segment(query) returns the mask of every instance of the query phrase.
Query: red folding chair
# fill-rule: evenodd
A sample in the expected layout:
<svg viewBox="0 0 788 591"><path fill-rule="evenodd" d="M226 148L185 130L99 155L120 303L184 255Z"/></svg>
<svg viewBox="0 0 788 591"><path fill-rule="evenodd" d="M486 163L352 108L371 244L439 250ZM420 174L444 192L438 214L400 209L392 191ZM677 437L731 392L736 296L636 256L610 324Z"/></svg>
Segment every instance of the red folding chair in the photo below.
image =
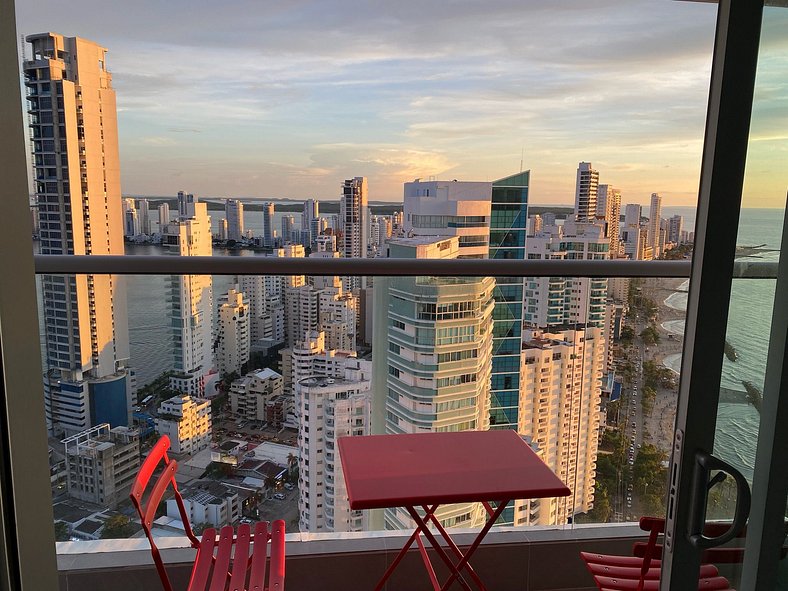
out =
<svg viewBox="0 0 788 591"><path fill-rule="evenodd" d="M170 439L162 435L142 465L129 495L140 516L142 526L151 546L151 552L165 591L174 591L151 532L151 528L159 505L166 490L171 484L184 528L191 545L197 552L187 591L284 591L285 562L284 521L276 520L270 530L268 522L256 522L253 534L249 524L241 524L236 533L231 526L222 527L218 535L214 528L209 528L204 531L202 539L198 540L192 530L182 497L178 490L175 478L178 463L167 455L170 445ZM161 463L163 469L143 502L143 497L149 482ZM270 541L270 561L266 560ZM264 585L268 569L268 586Z"/></svg>
<svg viewBox="0 0 788 591"><path fill-rule="evenodd" d="M658 536L664 532L665 519L642 517L639 524L642 530L649 532L648 543L636 543L634 549L635 556L602 555L597 553L581 552L580 554L600 591L657 591L659 587L661 560L661 545L657 544ZM712 564L701 564L698 589L708 591L732 591L728 580L718 574L718 569ZM703 559L709 559L708 550Z"/></svg>

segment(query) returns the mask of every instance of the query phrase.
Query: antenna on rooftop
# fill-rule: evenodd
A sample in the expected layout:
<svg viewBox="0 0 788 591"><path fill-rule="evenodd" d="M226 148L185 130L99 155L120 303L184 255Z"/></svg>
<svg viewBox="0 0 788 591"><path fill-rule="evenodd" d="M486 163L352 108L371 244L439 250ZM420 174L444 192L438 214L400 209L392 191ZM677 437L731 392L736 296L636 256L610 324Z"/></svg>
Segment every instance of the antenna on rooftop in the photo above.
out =
<svg viewBox="0 0 788 591"><path fill-rule="evenodd" d="M520 167L519 172L522 173L523 169L524 149L524 144L521 148L521 152Z"/></svg>

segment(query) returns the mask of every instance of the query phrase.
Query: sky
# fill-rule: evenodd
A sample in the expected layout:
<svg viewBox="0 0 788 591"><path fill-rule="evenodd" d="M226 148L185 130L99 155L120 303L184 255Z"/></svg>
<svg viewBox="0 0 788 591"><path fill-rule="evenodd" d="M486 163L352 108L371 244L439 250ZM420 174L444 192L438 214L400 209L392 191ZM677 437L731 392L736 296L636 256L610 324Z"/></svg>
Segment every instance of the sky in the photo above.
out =
<svg viewBox="0 0 788 591"><path fill-rule="evenodd" d="M417 178L495 181L523 169L531 169L530 203L573 203L577 162L589 160L600 173L600 181L621 188L624 202L648 203L651 192L660 192L665 206L696 204L716 12L715 4L660 0L396 0L287 0L169 1L27 0L16 3L19 34L49 31L90 39L109 49L107 61L117 95L123 194L132 195L169 195L183 189L208 197L308 198L337 199L343 178L368 176L370 200L402 201L402 183ZM753 131L761 134L766 155L759 178L785 167L787 61L781 58L770 65L783 76L766 75L763 116ZM762 207L775 195L785 204L785 177L764 182L753 175L748 186ZM775 45L784 42L774 27Z"/></svg>

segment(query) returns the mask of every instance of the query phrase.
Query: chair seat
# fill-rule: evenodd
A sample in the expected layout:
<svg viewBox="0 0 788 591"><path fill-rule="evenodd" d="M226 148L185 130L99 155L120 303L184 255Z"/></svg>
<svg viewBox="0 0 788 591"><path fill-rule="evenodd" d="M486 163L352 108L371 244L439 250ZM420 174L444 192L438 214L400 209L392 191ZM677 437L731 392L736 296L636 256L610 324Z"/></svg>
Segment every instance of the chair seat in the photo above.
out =
<svg viewBox="0 0 788 591"><path fill-rule="evenodd" d="M621 579L612 577L594 576L594 580L601 591L637 591L640 589L643 591L659 591L659 579L645 580L641 588L639 579ZM698 581L698 591L732 591L726 578L718 576L715 577L703 578Z"/></svg>
<svg viewBox="0 0 788 591"><path fill-rule="evenodd" d="M282 591L284 587L285 564L284 541L285 524L283 520L274 521L271 533L270 569L268 585L265 585L268 553L269 522L256 522L253 537L250 525L242 524L236 533L231 526L222 527L217 537L216 529L211 528L205 530L202 537L187 591ZM252 550L250 557L250 545Z"/></svg>

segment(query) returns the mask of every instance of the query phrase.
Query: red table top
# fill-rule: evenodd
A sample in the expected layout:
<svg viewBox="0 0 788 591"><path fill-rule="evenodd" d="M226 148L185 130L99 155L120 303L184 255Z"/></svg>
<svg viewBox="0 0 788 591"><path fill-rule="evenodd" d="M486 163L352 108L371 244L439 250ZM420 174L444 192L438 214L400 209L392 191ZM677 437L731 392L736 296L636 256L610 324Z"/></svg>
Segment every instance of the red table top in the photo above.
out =
<svg viewBox="0 0 788 591"><path fill-rule="evenodd" d="M351 508L355 510L418 505L568 496L571 492L554 473L546 466L516 432L509 430L361 436L339 438L338 444Z"/></svg>

